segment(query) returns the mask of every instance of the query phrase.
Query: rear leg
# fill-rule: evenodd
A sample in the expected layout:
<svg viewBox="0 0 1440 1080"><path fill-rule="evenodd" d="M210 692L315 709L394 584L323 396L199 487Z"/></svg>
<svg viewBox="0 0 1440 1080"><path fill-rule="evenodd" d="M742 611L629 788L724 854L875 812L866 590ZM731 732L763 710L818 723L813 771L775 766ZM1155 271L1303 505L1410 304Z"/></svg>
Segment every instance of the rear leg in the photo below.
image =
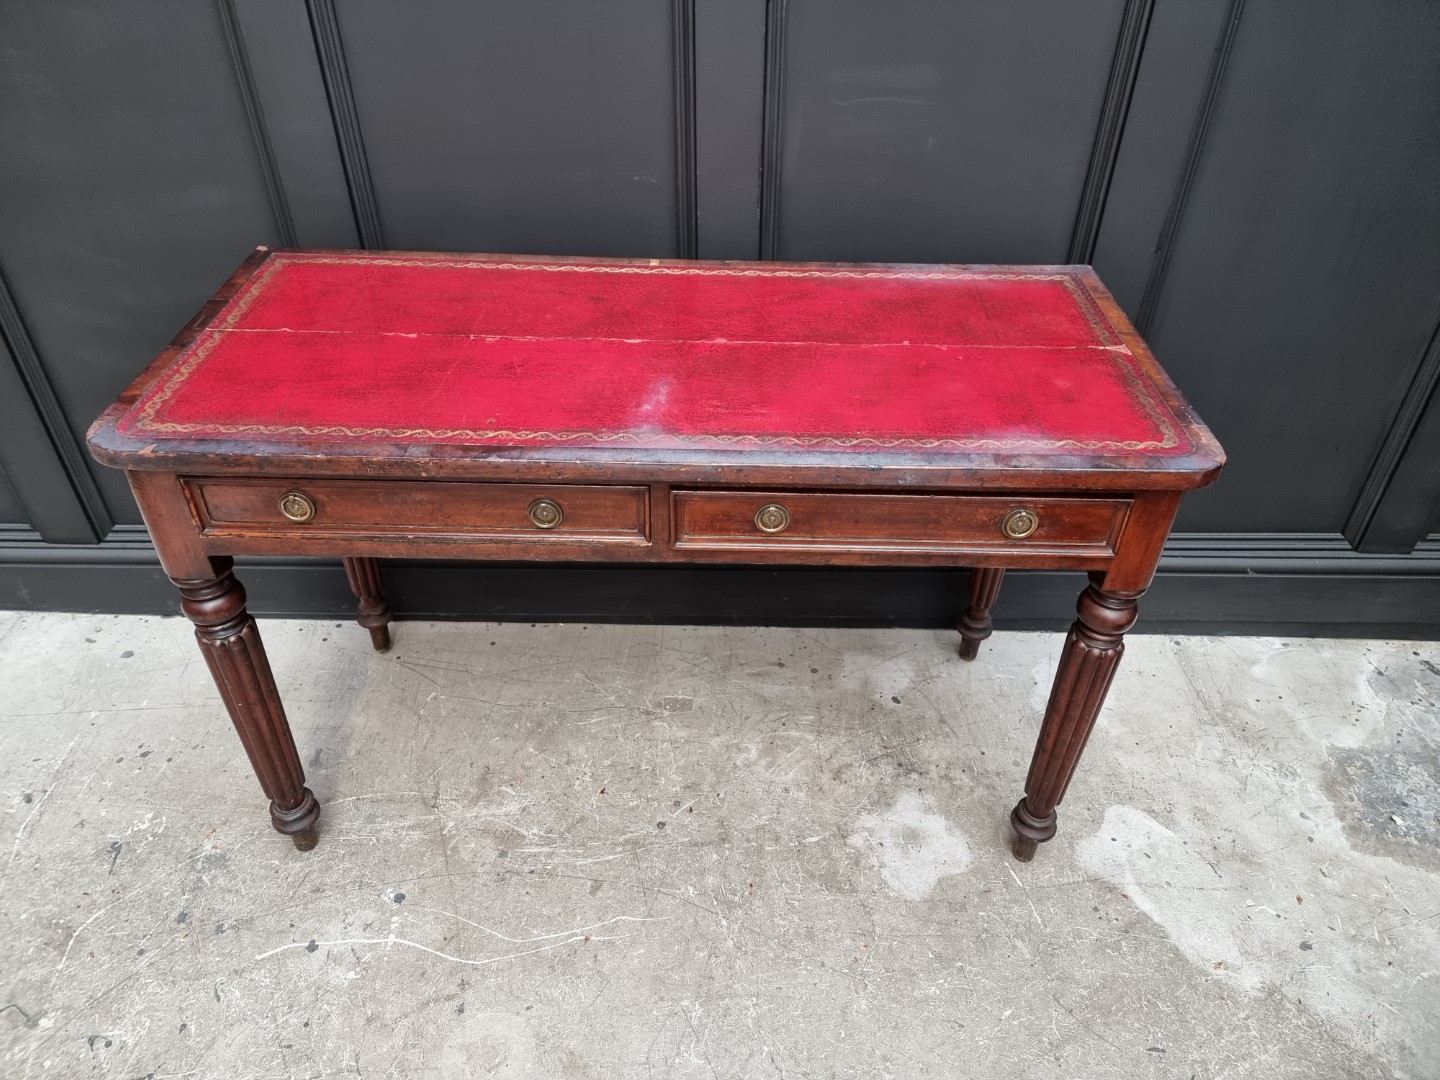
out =
<svg viewBox="0 0 1440 1080"><path fill-rule="evenodd" d="M382 593L378 559L362 557L344 557L343 562L349 584L358 601L356 621L359 625L368 629L375 649L380 652L387 652L391 646L389 627L392 617L391 611Z"/></svg>
<svg viewBox="0 0 1440 1080"><path fill-rule="evenodd" d="M992 635L993 630L991 609L997 598L1005 573L1004 569L988 568L975 568L971 570L969 599L967 609L961 617L957 628L962 638L959 655L964 660L973 660L977 657L980 643Z"/></svg>

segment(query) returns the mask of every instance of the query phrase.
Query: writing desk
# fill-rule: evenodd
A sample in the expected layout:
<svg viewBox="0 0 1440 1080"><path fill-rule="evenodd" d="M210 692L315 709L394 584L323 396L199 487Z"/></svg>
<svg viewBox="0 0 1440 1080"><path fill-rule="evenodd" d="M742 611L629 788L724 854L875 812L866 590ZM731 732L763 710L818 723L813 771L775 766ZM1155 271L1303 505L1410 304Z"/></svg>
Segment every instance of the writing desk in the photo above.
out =
<svg viewBox="0 0 1440 1080"><path fill-rule="evenodd" d="M959 655L974 659L1007 567L1085 570L1090 575L1061 658L1024 791L1010 818L1022 860L1056 832L1056 811L1098 713L1184 492L1213 482L1225 458L1091 269L1082 266L922 266L636 261L260 248L89 431L94 456L124 471L270 805L272 824L304 851L316 843L318 815L232 556L340 556L377 650L389 648L390 611L382 595L378 560L386 556L707 564L961 566L973 568Z"/></svg>

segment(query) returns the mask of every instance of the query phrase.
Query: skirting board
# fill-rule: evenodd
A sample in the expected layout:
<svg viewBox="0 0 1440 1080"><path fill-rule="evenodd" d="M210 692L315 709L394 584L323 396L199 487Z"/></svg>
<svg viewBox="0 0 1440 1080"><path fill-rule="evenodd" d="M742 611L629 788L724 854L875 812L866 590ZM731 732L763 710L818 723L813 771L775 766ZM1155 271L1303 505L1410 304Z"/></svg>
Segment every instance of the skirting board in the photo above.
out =
<svg viewBox="0 0 1440 1080"><path fill-rule="evenodd" d="M636 622L826 626L953 627L965 596L965 571L840 569L709 568L395 561L382 563L388 599L399 617L507 621ZM1142 604L1138 631L1440 639L1440 537L1429 538L1410 556L1355 553L1338 534L1192 534L1173 537L1157 580ZM109 614L177 614L179 596L161 572L142 529L121 527L100 545L49 545L22 529L0 529L0 608ZM354 609L339 561L302 559L240 560L237 569L256 615L346 619ZM994 613L1000 629L1053 629L1069 623L1084 578L1078 574L1016 571L1009 574Z"/></svg>

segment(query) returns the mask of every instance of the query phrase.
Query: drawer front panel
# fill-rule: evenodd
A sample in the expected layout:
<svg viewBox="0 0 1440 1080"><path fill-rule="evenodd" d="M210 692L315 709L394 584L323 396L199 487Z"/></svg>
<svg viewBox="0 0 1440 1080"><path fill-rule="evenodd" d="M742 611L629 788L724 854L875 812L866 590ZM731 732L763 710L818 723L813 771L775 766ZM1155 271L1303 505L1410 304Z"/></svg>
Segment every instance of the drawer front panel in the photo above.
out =
<svg viewBox="0 0 1440 1080"><path fill-rule="evenodd" d="M1112 554L1129 505L1128 500L1053 497L692 491L678 491L672 496L676 548L717 549L733 548L856 551L1020 551L1033 553Z"/></svg>
<svg viewBox="0 0 1440 1080"><path fill-rule="evenodd" d="M273 532L320 535L389 535L442 536L534 542L648 543L648 489L643 487L388 481L289 481L281 479L186 478L186 484L205 534Z"/></svg>

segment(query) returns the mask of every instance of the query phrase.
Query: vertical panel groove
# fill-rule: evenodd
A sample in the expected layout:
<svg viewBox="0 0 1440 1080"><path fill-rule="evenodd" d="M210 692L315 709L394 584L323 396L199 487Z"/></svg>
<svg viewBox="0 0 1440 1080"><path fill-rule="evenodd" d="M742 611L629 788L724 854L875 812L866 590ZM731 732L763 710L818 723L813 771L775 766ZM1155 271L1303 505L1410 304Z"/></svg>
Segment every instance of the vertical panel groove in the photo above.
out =
<svg viewBox="0 0 1440 1080"><path fill-rule="evenodd" d="M247 49L234 7L234 0L216 0L250 134L259 160L277 232L276 238L282 246L297 246L296 230L251 68Z"/></svg>
<svg viewBox="0 0 1440 1080"><path fill-rule="evenodd" d="M1126 0L1110 72L1067 258L1068 263L1092 263L1102 219L1113 177L1154 7L1156 0Z"/></svg>
<svg viewBox="0 0 1440 1080"><path fill-rule="evenodd" d="M672 0L676 195L676 253L679 258L695 258L698 253L698 231L696 117L696 77L695 0Z"/></svg>
<svg viewBox="0 0 1440 1080"><path fill-rule="evenodd" d="M381 219L375 194L334 4L334 0L305 0L320 68L327 95L356 226L362 246L368 249L383 249L385 245Z"/></svg>
<svg viewBox="0 0 1440 1080"><path fill-rule="evenodd" d="M114 523L97 485L87 466L85 454L69 424L4 277L0 274L0 339L7 347L37 415L71 486L74 496L93 534L92 541L98 541L110 531Z"/></svg>
<svg viewBox="0 0 1440 1080"><path fill-rule="evenodd" d="M1371 466L1356 502L1343 529L1343 535L1356 550L1364 550L1367 536L1428 407L1440 391L1440 326L1431 338L1417 371L1388 430L1381 447ZM1424 538L1416 535L1415 542Z"/></svg>
<svg viewBox="0 0 1440 1080"><path fill-rule="evenodd" d="M1179 178L1158 239L1156 250L1135 319L1136 328L1143 334L1148 334L1162 294L1176 237L1192 187L1225 72L1242 17L1245 0L1230 0L1208 72L1195 119L1187 145Z"/></svg>
<svg viewBox="0 0 1440 1080"><path fill-rule="evenodd" d="M761 165L760 220L760 258L766 260L777 259L779 241L780 211L781 160L783 148L784 75L785 71L788 0L767 0L766 18Z"/></svg>

